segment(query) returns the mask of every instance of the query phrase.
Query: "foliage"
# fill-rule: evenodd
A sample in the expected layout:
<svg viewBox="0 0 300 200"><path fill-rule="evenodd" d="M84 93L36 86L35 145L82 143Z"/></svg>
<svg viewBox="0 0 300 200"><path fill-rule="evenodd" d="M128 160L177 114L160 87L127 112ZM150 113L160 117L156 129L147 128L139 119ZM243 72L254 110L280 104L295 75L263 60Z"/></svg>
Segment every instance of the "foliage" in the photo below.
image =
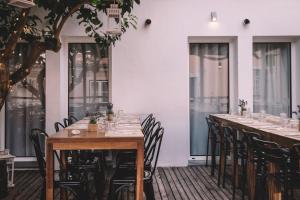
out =
<svg viewBox="0 0 300 200"><path fill-rule="evenodd" d="M34 0L36 7L25 9L17 8L7 4L7 0L0 0L0 89L0 110L11 86L22 80L29 74L33 64L37 61L41 54L47 50L58 52L61 47L60 34L67 20L71 18L76 19L79 25L83 26L87 35L94 38L96 43L105 48L120 39L120 35L110 35L103 31L103 20L101 17L105 16L107 8L114 2L118 3L121 10L121 21L123 34L130 26L136 27L136 17L131 14L134 4L139 4L141 0L120 0L116 1L110 0ZM8 60L13 54L16 44L20 41L25 41L29 43L31 47L28 57L19 69L11 73L8 68Z"/></svg>

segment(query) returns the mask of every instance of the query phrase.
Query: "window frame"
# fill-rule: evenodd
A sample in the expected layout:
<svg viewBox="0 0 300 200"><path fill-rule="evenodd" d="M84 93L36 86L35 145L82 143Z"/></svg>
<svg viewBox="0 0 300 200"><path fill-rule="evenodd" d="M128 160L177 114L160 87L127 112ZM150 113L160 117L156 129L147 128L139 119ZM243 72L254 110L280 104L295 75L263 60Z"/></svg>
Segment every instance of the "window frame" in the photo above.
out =
<svg viewBox="0 0 300 200"><path fill-rule="evenodd" d="M279 41L274 40L266 41L267 42L261 41L257 41L257 43L254 39L252 45L252 49L254 49L254 45L257 44L278 44L282 43L284 44L288 44L289 49L290 53L289 58L290 63L289 68L290 68L289 73L289 89L290 97L289 113L287 113L289 118L293 117L292 116L293 108L293 73L292 71L294 70L293 67L294 66L293 55L294 50L293 45L294 45L292 41L286 40L288 41L283 41L279 40ZM254 107L254 77L252 81L253 87L253 109ZM252 50L252 61L253 59L253 54L254 52ZM252 71L254 67L253 63L252 62ZM253 72L253 78L254 76L254 70Z"/></svg>
<svg viewBox="0 0 300 200"><path fill-rule="evenodd" d="M69 99L70 101L69 88L69 66L68 62L69 56L69 44L71 43L82 44L96 44L94 40L92 38L88 37L79 37L73 36L75 37L68 37L63 39L65 44L65 55L66 55L65 59L67 71L67 89L66 87L67 93L67 116L69 116ZM108 71L108 94L108 98L109 102L112 102L112 46L108 47L108 64L109 62Z"/></svg>

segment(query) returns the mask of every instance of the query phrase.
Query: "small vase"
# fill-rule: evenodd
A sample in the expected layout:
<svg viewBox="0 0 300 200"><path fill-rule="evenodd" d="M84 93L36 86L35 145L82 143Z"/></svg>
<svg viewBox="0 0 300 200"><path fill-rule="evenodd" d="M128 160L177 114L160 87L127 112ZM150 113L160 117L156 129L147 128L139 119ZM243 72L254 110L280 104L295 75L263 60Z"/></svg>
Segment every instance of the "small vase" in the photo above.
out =
<svg viewBox="0 0 300 200"><path fill-rule="evenodd" d="M88 127L88 131L92 132L97 131L98 125L96 124L89 124Z"/></svg>
<svg viewBox="0 0 300 200"><path fill-rule="evenodd" d="M114 117L113 113L109 113L108 115L107 113L107 120L109 121L113 121L113 117Z"/></svg>

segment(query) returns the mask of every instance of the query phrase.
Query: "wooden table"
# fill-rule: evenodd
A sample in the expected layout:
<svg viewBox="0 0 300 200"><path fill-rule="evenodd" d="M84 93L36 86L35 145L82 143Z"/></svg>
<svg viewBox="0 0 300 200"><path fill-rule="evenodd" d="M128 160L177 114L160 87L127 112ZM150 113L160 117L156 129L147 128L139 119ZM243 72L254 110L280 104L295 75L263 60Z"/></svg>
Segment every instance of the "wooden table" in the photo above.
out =
<svg viewBox="0 0 300 200"><path fill-rule="evenodd" d="M300 143L300 133L297 129L293 128L283 128L278 125L267 121L261 122L262 121L240 117L242 116L237 116L225 114L211 114L210 116L213 120L218 122L224 125L227 125L238 129L239 130L246 129L244 130L256 132L260 134L267 140L276 142L280 145L285 147L290 148L296 143ZM254 197L255 189L255 169L254 164L251 160L252 155L248 155L247 177L248 179L248 199L255 200L255 195ZM280 187L276 181L272 180L268 182L269 200L281 200L281 192ZM270 173L276 172L278 166L270 164L268 169Z"/></svg>
<svg viewBox="0 0 300 200"><path fill-rule="evenodd" d="M79 121L71 126L51 136L47 139L46 148L46 200L53 200L54 198L53 172L54 168L54 160L53 151L56 150L110 150L114 149L123 150L137 150L137 155L136 164L137 168L136 179L136 200L143 200L143 188L144 166L144 137L142 133L140 125L136 123L135 127L139 127L138 129L126 124L121 125L115 130L107 132L103 132L89 131L87 128L87 124L85 127L82 125L87 123L85 119L85 121ZM80 130L80 134L76 135L72 134L73 129Z"/></svg>

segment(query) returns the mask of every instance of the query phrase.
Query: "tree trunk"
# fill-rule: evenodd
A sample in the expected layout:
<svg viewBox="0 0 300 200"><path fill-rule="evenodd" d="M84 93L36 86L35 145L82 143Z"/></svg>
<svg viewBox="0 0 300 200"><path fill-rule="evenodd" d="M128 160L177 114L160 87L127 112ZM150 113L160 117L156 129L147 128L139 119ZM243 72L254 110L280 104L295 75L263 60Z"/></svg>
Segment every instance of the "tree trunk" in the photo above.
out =
<svg viewBox="0 0 300 200"><path fill-rule="evenodd" d="M4 60L0 58L0 112L2 108L4 104L4 103L9 91L9 71L8 67L4 61Z"/></svg>

